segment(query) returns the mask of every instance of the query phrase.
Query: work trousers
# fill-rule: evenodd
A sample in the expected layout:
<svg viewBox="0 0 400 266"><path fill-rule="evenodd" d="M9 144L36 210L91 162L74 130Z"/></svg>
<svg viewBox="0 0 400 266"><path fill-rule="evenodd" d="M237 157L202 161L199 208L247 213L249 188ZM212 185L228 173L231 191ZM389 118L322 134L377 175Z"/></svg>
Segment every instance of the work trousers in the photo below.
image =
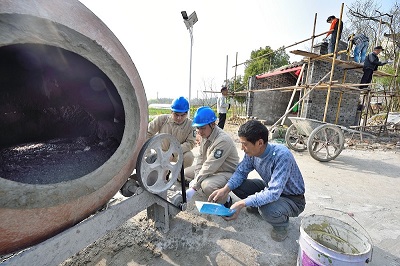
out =
<svg viewBox="0 0 400 266"><path fill-rule="evenodd" d="M281 195L279 199L276 201L263 205L258 208L262 218L272 225L274 227L288 227L289 217L296 217L304 210L306 203L303 195L294 196L296 195ZM261 191L268 186L260 179L245 179L242 185L232 191L235 195L242 199Z"/></svg>
<svg viewBox="0 0 400 266"><path fill-rule="evenodd" d="M219 117L218 126L219 127L222 129L224 129L224 127L226 120L226 113L219 113Z"/></svg>
<svg viewBox="0 0 400 266"><path fill-rule="evenodd" d="M358 63L363 63L365 60L368 47L369 46L369 42L367 40L356 45L354 51L354 61Z"/></svg>
<svg viewBox="0 0 400 266"><path fill-rule="evenodd" d="M336 40L337 32L334 31L334 33L333 31L329 40L328 47L328 53L332 53L334 52L335 44ZM339 40L337 41L340 41L340 37Z"/></svg>
<svg viewBox="0 0 400 266"><path fill-rule="evenodd" d="M361 84L366 84L371 83L373 75L374 70L370 69L363 69L363 75L361 79ZM364 89L368 87L368 85L363 85L358 88L363 89Z"/></svg>
<svg viewBox="0 0 400 266"><path fill-rule="evenodd" d="M227 173L223 172L225 173L219 173L209 176L202 181L201 184L201 189L198 191L202 193L208 198L211 194L212 192L225 186L227 182L232 174L233 173ZM185 179L189 181L193 180L195 177L195 166L192 166L185 169ZM227 199L223 199L218 203L225 203Z"/></svg>

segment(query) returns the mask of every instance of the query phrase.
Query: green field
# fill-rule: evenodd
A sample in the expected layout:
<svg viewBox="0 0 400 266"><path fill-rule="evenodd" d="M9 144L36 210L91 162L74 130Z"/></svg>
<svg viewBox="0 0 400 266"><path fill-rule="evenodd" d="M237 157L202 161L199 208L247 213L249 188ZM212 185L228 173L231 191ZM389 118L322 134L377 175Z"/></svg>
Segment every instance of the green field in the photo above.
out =
<svg viewBox="0 0 400 266"><path fill-rule="evenodd" d="M170 114L171 112L171 110L170 109L160 108L148 108L149 118L149 122L153 120L155 116L161 115L164 114ZM199 106L193 106L190 111L191 117L193 117L193 115ZM213 109L216 114L216 110L214 107Z"/></svg>

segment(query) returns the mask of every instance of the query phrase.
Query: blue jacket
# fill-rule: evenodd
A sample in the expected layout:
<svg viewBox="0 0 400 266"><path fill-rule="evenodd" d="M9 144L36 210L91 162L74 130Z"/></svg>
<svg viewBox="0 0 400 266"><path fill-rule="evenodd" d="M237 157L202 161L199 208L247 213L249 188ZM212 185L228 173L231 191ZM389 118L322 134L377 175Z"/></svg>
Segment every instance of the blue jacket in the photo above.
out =
<svg viewBox="0 0 400 266"><path fill-rule="evenodd" d="M303 195L305 192L304 180L296 162L290 150L284 145L268 143L267 147L262 155L259 157L245 155L243 160L239 164L234 174L232 175L227 184L230 189L233 190L240 186L252 170L256 170L266 185L267 187L261 191L244 199L246 206L258 207L278 200L282 194L287 195Z"/></svg>

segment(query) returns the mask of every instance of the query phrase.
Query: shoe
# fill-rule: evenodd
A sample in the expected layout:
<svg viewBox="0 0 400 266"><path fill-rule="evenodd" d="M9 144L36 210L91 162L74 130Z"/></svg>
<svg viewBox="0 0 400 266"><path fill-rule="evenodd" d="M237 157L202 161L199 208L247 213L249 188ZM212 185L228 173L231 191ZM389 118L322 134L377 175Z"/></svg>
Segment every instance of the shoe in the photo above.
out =
<svg viewBox="0 0 400 266"><path fill-rule="evenodd" d="M273 230L271 232L271 238L275 241L280 242L284 241L287 237L288 235L288 231L287 227L273 227Z"/></svg>
<svg viewBox="0 0 400 266"><path fill-rule="evenodd" d="M223 205L227 208L230 208L232 205L232 198L227 199L229 200Z"/></svg>
<svg viewBox="0 0 400 266"><path fill-rule="evenodd" d="M258 207L246 207L246 211L249 213L254 214L259 214L259 212Z"/></svg>

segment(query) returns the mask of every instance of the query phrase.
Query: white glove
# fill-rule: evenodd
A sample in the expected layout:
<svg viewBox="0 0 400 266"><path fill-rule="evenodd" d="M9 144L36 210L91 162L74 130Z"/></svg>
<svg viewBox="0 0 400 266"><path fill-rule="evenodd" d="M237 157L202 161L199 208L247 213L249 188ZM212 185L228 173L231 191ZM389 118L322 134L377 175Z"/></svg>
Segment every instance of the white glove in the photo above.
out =
<svg viewBox="0 0 400 266"><path fill-rule="evenodd" d="M195 191L192 187L186 190L186 197L187 201L190 201L192 197L193 197L196 192L196 189Z"/></svg>
<svg viewBox="0 0 400 266"><path fill-rule="evenodd" d="M392 60L387 60L386 63L389 64L393 64L394 61Z"/></svg>
<svg viewBox="0 0 400 266"><path fill-rule="evenodd" d="M191 182L190 180L189 187L190 188L194 187L197 182L196 182L194 178Z"/></svg>

